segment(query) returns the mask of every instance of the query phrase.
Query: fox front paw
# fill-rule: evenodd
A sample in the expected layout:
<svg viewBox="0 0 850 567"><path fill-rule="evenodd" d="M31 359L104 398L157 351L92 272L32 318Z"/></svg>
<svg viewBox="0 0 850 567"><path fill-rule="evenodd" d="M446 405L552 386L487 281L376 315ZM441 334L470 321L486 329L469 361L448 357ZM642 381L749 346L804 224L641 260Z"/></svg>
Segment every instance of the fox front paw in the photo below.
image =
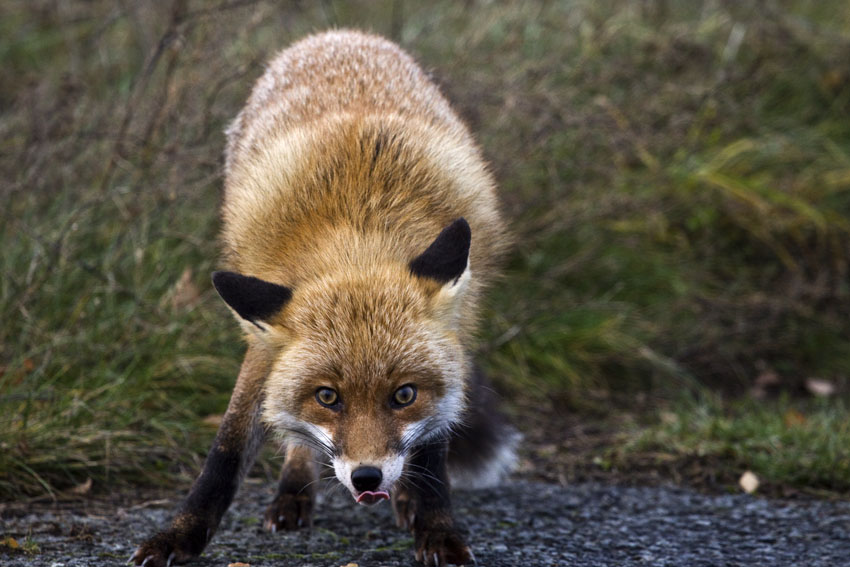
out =
<svg viewBox="0 0 850 567"><path fill-rule="evenodd" d="M293 530L312 526L312 516L314 505L314 496L313 491L306 489L295 492L279 492L267 509L265 513L264 529L273 533L279 530Z"/></svg>
<svg viewBox="0 0 850 567"><path fill-rule="evenodd" d="M474 556L462 535L452 528L435 528L431 529L424 529L415 531L415 554L417 561L421 562L430 567L442 567L446 565L472 565L476 562Z"/></svg>
<svg viewBox="0 0 850 567"><path fill-rule="evenodd" d="M407 530L412 530L414 525L415 515L415 506L414 501L411 497L410 493L404 488L398 488L393 494L392 503L397 527Z"/></svg>
<svg viewBox="0 0 850 567"><path fill-rule="evenodd" d="M145 567L170 567L175 564L186 562L199 555L206 542L207 536L203 536L202 541L194 541L192 537L172 530L167 530L156 535L141 544L131 557L128 563Z"/></svg>

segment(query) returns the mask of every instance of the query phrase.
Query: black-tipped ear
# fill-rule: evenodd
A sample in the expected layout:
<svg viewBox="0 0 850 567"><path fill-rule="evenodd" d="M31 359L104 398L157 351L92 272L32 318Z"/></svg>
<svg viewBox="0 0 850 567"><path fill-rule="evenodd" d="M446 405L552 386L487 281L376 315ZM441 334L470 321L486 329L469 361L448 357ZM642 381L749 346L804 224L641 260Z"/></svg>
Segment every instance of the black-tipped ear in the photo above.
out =
<svg viewBox="0 0 850 567"><path fill-rule="evenodd" d="M265 319L278 312L292 296L292 291L287 287L264 281L254 277L241 275L237 273L225 271L217 271L212 274L213 284L217 291L227 304L241 317L257 325L256 321Z"/></svg>
<svg viewBox="0 0 850 567"><path fill-rule="evenodd" d="M438 236L422 254L410 262L409 267L412 273L417 276L430 278L444 284L460 278L467 266L471 237L471 230L465 218L459 218L450 225L442 230Z"/></svg>

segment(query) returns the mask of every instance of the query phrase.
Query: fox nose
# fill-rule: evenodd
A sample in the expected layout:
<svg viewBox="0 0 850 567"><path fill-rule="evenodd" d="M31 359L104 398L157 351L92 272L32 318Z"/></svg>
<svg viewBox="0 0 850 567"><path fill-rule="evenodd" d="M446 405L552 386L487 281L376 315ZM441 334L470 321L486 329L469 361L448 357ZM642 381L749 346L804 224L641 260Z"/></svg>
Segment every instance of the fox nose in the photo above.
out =
<svg viewBox="0 0 850 567"><path fill-rule="evenodd" d="M351 480L355 489L361 492L366 491L374 491L380 485L382 478L382 473L380 469L369 466L363 466L354 470L351 475Z"/></svg>

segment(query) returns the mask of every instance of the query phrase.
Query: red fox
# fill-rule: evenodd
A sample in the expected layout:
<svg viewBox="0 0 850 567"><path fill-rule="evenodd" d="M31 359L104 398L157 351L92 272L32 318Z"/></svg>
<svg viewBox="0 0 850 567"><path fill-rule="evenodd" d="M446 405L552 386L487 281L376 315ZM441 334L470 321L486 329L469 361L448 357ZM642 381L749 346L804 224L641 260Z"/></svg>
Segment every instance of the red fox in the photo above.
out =
<svg viewBox="0 0 850 567"><path fill-rule="evenodd" d="M494 411L493 396L469 357L481 290L492 279L509 240L497 206L494 181L472 137L436 87L407 53L386 39L354 31L330 31L303 39L274 57L227 133L222 237L227 270L214 273L212 283L244 329L247 351L232 397L202 471L169 527L142 543L130 560L139 566L162 567L198 556L211 538L269 430L287 447L278 492L265 514L264 528L273 531L311 525L319 460L327 462L358 504L371 504L391 498L398 524L413 531L416 558L427 565L470 564L475 558L452 516L448 477L493 483L509 468L517 433Z"/></svg>

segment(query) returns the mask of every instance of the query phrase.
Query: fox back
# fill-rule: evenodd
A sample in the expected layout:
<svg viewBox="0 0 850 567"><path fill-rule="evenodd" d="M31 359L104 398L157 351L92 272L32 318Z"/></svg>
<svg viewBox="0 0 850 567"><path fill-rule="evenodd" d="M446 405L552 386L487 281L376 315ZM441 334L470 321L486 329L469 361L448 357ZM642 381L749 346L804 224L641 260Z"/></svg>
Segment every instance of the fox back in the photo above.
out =
<svg viewBox="0 0 850 567"><path fill-rule="evenodd" d="M329 453L344 453L341 481L358 462L400 468L403 445L446 431L458 418L466 404L466 379L471 371L465 350L475 323L481 290L494 273L507 239L497 208L494 183L471 136L435 86L408 55L387 40L357 32L335 31L306 38L274 58L228 132L223 235L226 260L233 271L291 289L284 308L246 326L250 338L273 346L277 361L267 382L264 418L281 431L309 436ZM413 263L456 220L463 219L471 236L468 259L447 282L431 273L418 273ZM408 412L374 413L405 382L416 384L419 400ZM332 413L312 398L320 388L332 389L348 411ZM457 255L447 235L443 255ZM436 258L438 265L452 258Z"/></svg>
<svg viewBox="0 0 850 567"><path fill-rule="evenodd" d="M472 138L439 91L407 54L383 38L352 31L334 31L312 36L289 47L272 60L241 112L228 131L223 236L227 261L234 270L294 286L336 272L347 271L362 274L383 264L407 264L448 224L461 216L468 221L475 239L470 251L470 266L474 274L463 299L463 321L474 323L478 292L492 275L506 242L503 224L498 213L493 181Z"/></svg>

